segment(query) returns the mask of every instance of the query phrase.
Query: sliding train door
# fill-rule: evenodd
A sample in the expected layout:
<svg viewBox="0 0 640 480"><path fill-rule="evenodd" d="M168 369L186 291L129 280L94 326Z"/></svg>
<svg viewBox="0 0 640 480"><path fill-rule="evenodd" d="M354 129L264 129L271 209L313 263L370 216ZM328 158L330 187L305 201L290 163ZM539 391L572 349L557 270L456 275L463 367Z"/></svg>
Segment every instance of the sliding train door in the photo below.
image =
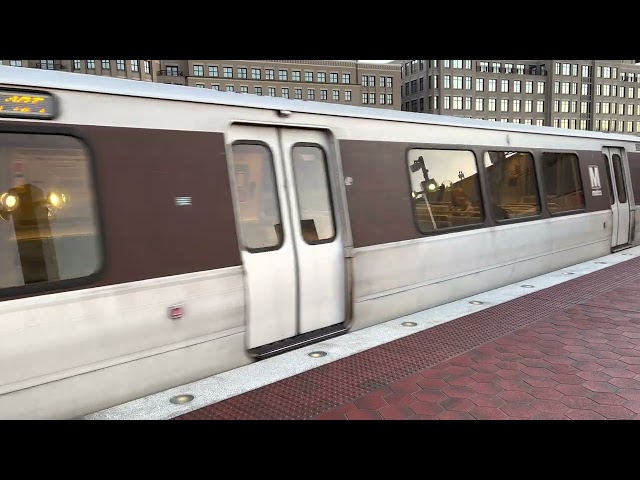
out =
<svg viewBox="0 0 640 480"><path fill-rule="evenodd" d="M342 234L336 210L331 166L335 161L329 138L325 132L303 129L234 125L227 136L238 228L247 289L247 349L255 349L306 334L311 339L316 331L319 337L329 327L341 325L345 319L345 259Z"/></svg>
<svg viewBox="0 0 640 480"><path fill-rule="evenodd" d="M606 158L607 175L610 183L612 198L613 221L612 244L612 249L628 244L630 240L631 214L630 204L628 196L628 190L623 160L624 157L622 148L604 148L603 153Z"/></svg>

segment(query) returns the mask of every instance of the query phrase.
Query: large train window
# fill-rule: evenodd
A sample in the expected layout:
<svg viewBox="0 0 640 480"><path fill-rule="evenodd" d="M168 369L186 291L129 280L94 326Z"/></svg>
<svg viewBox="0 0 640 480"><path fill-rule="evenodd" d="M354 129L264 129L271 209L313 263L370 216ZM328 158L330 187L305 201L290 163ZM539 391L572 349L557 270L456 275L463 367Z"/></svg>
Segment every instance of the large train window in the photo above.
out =
<svg viewBox="0 0 640 480"><path fill-rule="evenodd" d="M325 153L318 145L302 145L298 144L292 148L292 160L297 196L302 235L305 241L309 244L326 243L332 241L335 237L336 231L333 213Z"/></svg>
<svg viewBox="0 0 640 480"><path fill-rule="evenodd" d="M239 143L232 145L233 162L240 223L245 247L249 252L261 252L278 249L283 243L283 233L277 187L271 151L263 144Z"/></svg>
<svg viewBox="0 0 640 480"><path fill-rule="evenodd" d="M546 198L546 203L551 214L575 210L584 209L585 205L585 201L581 177L579 167L579 161L577 155L573 153L555 153L545 152L542 156L542 172Z"/></svg>
<svg viewBox="0 0 640 480"><path fill-rule="evenodd" d="M525 152L505 151L485 152L484 163L490 186L492 208L496 220L503 220L536 216L540 214L541 209L537 185L533 158L531 154Z"/></svg>
<svg viewBox="0 0 640 480"><path fill-rule="evenodd" d="M88 149L75 137L57 135L0 133L0 289L86 277L98 272L102 263L102 255Z"/></svg>
<svg viewBox="0 0 640 480"><path fill-rule="evenodd" d="M477 167L475 155L470 151L413 149L408 152L408 167L410 175L412 201L419 229L424 233L430 233L443 229L481 224L484 220Z"/></svg>

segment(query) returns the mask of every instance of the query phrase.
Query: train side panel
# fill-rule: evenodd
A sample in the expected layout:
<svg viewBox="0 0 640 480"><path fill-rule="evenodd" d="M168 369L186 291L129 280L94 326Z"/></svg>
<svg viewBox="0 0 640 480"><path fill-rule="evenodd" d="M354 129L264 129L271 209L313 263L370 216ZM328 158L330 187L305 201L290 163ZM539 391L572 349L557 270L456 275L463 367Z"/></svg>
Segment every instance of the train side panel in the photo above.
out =
<svg viewBox="0 0 640 480"><path fill-rule="evenodd" d="M528 199L511 206L513 216L525 215L500 226L489 216L488 186L478 181L476 200L480 202L484 214L470 220L467 229L448 224L439 232L420 232L422 226L447 220L448 202L432 202L430 215L423 201L412 198L413 186L409 169L412 151L427 157L433 151L442 156L454 151L465 152L466 179L449 178L453 189L477 175L476 166L482 165L484 150L509 151L503 146L481 148L471 145L448 145L346 140L340 143L345 175L353 178L353 184L346 189L355 248L354 267L354 329L428 308L606 254L610 251L612 215L606 190L601 197L590 195L588 165L600 165L600 172L604 172L603 156L595 152L554 149L526 149L539 174L543 154L572 154L574 172L579 178L571 198L584 204L551 213L550 206L558 209L558 200L542 202L539 215L523 213L545 187L543 178L527 180L533 186ZM505 190L521 188L517 178L511 187L507 178ZM512 141L510 150L524 150ZM463 217L450 217L455 221L465 221ZM433 137L438 138L440 132L434 128ZM556 159L545 157L551 166Z"/></svg>
<svg viewBox="0 0 640 480"><path fill-rule="evenodd" d="M17 122L1 122L0 127L0 188L56 189L67 193L68 202L52 219L37 218L38 235L15 219L0 220L1 240L9 246L0 278L0 415L4 418L61 418L93 411L248 363L244 345L244 287L222 133L197 132ZM25 260L42 250L39 262Z"/></svg>
<svg viewBox="0 0 640 480"><path fill-rule="evenodd" d="M635 233L633 242L634 246L640 244L640 152L627 152L629 164L632 185L634 196L634 211L633 213L635 217Z"/></svg>

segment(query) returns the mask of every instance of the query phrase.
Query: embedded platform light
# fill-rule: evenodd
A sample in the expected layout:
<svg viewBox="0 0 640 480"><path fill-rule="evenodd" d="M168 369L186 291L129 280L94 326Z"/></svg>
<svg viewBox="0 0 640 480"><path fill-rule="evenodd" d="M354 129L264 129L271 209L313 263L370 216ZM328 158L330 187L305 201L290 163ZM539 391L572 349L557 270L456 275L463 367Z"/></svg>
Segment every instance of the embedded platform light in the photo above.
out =
<svg viewBox="0 0 640 480"><path fill-rule="evenodd" d="M573 272L562 272L563 275L572 275L575 273Z"/></svg>
<svg viewBox="0 0 640 480"><path fill-rule="evenodd" d="M473 300L475 301L471 301L468 303L475 305L481 305L485 303L486 302L478 301Z"/></svg>
<svg viewBox="0 0 640 480"><path fill-rule="evenodd" d="M536 288L532 285L524 284L526 285L521 285L522 288Z"/></svg>
<svg viewBox="0 0 640 480"><path fill-rule="evenodd" d="M608 262L598 261L594 263L598 264L608 264Z"/></svg>
<svg viewBox="0 0 640 480"><path fill-rule="evenodd" d="M416 322L406 321L407 322L402 322L402 324L401 325L405 327L413 327L417 326L417 324Z"/></svg>
<svg viewBox="0 0 640 480"><path fill-rule="evenodd" d="M318 358L323 357L327 355L327 352L321 351L315 351L310 353L307 355L313 358Z"/></svg>
<svg viewBox="0 0 640 480"><path fill-rule="evenodd" d="M185 404L190 402L194 399L194 395L184 394L183 395L179 395L175 396L170 399L170 402L174 404L179 405Z"/></svg>

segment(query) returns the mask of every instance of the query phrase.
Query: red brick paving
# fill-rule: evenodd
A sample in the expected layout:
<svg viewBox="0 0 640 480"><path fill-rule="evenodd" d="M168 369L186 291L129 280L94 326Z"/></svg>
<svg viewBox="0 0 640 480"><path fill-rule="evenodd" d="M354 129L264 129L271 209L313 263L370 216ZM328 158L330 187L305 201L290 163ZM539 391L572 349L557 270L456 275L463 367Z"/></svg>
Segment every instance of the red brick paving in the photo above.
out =
<svg viewBox="0 0 640 480"><path fill-rule="evenodd" d="M177 419L293 419L358 420L363 419L413 420L480 419L640 419L640 257L620 264L435 327L184 415Z"/></svg>

